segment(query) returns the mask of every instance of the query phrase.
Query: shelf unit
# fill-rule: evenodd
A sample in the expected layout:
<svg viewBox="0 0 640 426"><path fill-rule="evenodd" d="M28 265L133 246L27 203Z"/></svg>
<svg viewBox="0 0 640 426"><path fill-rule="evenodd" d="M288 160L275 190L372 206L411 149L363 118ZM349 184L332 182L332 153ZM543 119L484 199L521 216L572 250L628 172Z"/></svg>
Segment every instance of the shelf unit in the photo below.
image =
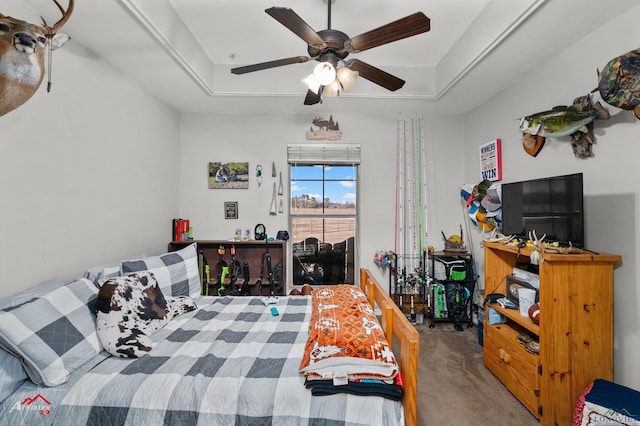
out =
<svg viewBox="0 0 640 426"><path fill-rule="evenodd" d="M596 378L613 380L613 269L621 261L621 257L613 254L586 252L582 254L545 254L539 268L540 289L539 296L541 311L540 324L536 325L527 317L520 315L519 310L502 309L498 304L489 305L506 318L506 323L489 325L487 311L484 317L484 364L543 425L571 425L574 404L586 386ZM502 244L484 242L485 266L485 295L492 293L506 294L506 277L513 273L513 267L520 263L529 263L532 251ZM539 354L528 353L517 339L517 335L527 333L539 340Z"/></svg>
<svg viewBox="0 0 640 426"><path fill-rule="evenodd" d="M249 280L247 284L251 295L268 295L270 291L266 265L261 275L263 256L266 252L267 244L269 253L271 257L272 269L274 273L274 295L284 295L286 291L286 241L277 240L265 242L264 240L239 241L221 240L197 240L193 241L171 241L168 246L168 251L175 251L196 242L198 254L202 253L207 263L210 267L210 281L204 284L205 276L201 277L203 281L203 293L205 294L208 287L208 295L216 295L220 286L217 277L216 265L220 257L218 251L221 246L225 251L223 258L229 266L231 262L231 249L235 246L235 255L234 259L238 261L242 272L245 260L248 264L249 270ZM227 289L225 293L229 291L231 284L231 279L228 275L222 284ZM241 271L235 284L239 287L244 283L244 277ZM276 266L281 262L281 274L276 274Z"/></svg>

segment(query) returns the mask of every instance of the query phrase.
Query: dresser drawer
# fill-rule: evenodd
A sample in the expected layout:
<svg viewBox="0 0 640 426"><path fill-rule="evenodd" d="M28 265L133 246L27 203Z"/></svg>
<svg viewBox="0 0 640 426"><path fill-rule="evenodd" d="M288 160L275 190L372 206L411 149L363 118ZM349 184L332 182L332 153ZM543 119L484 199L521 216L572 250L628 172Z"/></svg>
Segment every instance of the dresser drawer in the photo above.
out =
<svg viewBox="0 0 640 426"><path fill-rule="evenodd" d="M485 323L484 352L484 363L522 403L531 413L538 417L540 378L538 373L539 355L529 353L517 339L522 330L509 324L489 325Z"/></svg>

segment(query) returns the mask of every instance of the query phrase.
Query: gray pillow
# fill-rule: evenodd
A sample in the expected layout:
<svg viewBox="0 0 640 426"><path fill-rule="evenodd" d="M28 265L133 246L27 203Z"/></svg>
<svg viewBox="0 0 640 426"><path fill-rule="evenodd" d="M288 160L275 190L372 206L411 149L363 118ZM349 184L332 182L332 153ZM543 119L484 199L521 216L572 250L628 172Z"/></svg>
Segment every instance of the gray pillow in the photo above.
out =
<svg viewBox="0 0 640 426"><path fill-rule="evenodd" d="M86 270L83 277L92 281L99 289L105 281L111 278L116 277L120 275L120 263L109 265L102 265L93 267Z"/></svg>
<svg viewBox="0 0 640 426"><path fill-rule="evenodd" d="M11 394L28 378L28 376L20 360L12 354L0 348L0 402L4 401ZM22 291L10 296L0 299L0 310L10 311L16 307L36 298L47 292L64 285L62 281L58 279L51 279L26 290Z"/></svg>
<svg viewBox="0 0 640 426"><path fill-rule="evenodd" d="M57 278L53 278L38 284L37 285L9 296L0 299L0 310L7 310L15 307L33 299L37 298L54 289L65 285L64 282Z"/></svg>
<svg viewBox="0 0 640 426"><path fill-rule="evenodd" d="M34 383L46 386L54 386L67 382L70 373L102 351L96 332L95 302L98 290L92 282L86 279L82 279L54 289L11 309L0 310L0 346L21 358L29 376Z"/></svg>
<svg viewBox="0 0 640 426"><path fill-rule="evenodd" d="M121 271L122 275L127 275L138 272L151 272L157 280L162 293L166 296L188 296L195 299L201 294L201 288L196 247L196 242L182 249L158 256L154 256L133 260L126 260L121 262Z"/></svg>

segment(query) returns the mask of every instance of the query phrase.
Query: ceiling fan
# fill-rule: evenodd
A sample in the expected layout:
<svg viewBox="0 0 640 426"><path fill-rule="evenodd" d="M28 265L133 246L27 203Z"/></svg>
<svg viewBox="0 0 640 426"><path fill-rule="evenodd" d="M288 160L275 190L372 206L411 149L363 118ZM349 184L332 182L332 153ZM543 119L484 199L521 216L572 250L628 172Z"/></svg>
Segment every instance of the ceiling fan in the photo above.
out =
<svg viewBox="0 0 640 426"><path fill-rule="evenodd" d="M303 63L312 59L318 61L313 73L303 81L309 86L304 104L311 105L321 102L321 94L338 94L348 89L358 75L391 91L397 90L403 86L405 81L378 68L357 59L345 59L351 53L356 53L426 32L430 30L430 20L421 11L351 38L343 32L331 28L331 0L327 0L328 8L328 28L317 32L290 8L272 7L264 11L278 21L307 43L309 56L297 56L244 66L231 69L232 74L243 74L291 64ZM338 67L339 62L345 66Z"/></svg>

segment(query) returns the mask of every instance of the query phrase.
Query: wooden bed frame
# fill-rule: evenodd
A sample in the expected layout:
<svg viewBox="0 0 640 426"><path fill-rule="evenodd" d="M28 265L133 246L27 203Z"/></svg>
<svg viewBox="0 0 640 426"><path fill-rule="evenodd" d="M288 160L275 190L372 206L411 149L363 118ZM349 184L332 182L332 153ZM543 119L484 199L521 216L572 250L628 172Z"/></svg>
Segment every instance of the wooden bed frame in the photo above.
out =
<svg viewBox="0 0 640 426"><path fill-rule="evenodd" d="M393 346L394 337L400 346L399 354L399 364L404 386L403 406L406 426L417 426L417 369L419 354L419 334L393 301L367 269L360 268L360 287L367 296L371 305L377 304L382 313L380 321L389 345ZM397 354L398 350L393 352Z"/></svg>

